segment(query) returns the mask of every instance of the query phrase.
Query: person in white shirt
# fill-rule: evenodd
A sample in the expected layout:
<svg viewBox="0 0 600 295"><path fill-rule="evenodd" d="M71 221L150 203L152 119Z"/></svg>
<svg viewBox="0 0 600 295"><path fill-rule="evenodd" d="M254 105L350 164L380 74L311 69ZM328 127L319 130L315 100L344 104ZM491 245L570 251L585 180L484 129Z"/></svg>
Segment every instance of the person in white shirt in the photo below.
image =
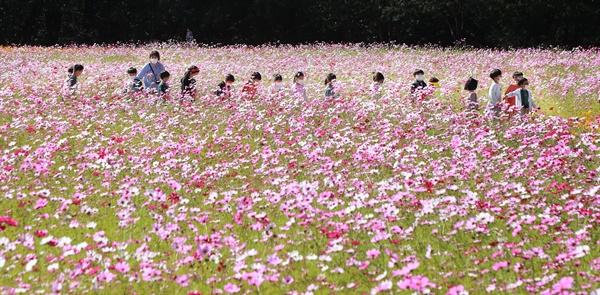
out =
<svg viewBox="0 0 600 295"><path fill-rule="evenodd" d="M280 74L274 74L272 84L268 87L267 92L270 97L278 97L280 98L285 96L285 90L283 86L282 77Z"/></svg>
<svg viewBox="0 0 600 295"><path fill-rule="evenodd" d="M531 93L529 89L529 82L527 78L522 78L517 83L520 88L510 93L506 94L505 98L512 97L516 97L515 101L515 105L518 110L520 110L521 115L529 114L531 111L535 110L537 106L535 104L532 97Z"/></svg>
<svg viewBox="0 0 600 295"><path fill-rule="evenodd" d="M501 87L499 83L502 76L502 71L498 69L494 69L490 74L490 78L494 81L490 86L489 90L488 95L489 100L487 106L487 111L492 113L493 117L498 117L500 113L500 104L502 97Z"/></svg>

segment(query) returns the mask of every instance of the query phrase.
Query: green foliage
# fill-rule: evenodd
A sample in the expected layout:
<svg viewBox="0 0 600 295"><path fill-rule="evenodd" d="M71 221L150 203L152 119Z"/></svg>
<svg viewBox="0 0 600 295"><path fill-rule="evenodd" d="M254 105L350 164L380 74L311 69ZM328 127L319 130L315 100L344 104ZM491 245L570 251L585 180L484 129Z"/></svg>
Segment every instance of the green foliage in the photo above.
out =
<svg viewBox="0 0 600 295"><path fill-rule="evenodd" d="M76 43L81 44L183 40L187 29L191 29L199 43L212 44L231 44L235 43L262 44L269 42L291 44L320 41L333 42L392 42L412 44L469 45L481 47L586 46L600 44L600 34L597 29L600 13L600 0L567 0L529 1L499 0L491 2L479 0L367 0L322 1L260 0L247 1L137 0L118 2L104 0L84 1L62 0L32 0L26 1L0 0L0 44L20 44L47 45Z"/></svg>

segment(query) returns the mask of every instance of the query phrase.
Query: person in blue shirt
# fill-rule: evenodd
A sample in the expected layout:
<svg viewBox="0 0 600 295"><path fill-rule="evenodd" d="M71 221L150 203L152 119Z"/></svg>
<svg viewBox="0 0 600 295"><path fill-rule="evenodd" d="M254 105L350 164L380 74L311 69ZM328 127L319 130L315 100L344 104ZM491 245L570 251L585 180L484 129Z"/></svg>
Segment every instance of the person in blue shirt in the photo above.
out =
<svg viewBox="0 0 600 295"><path fill-rule="evenodd" d="M161 81L160 77L160 73L164 72L165 68L161 62L160 64L160 55L158 51L152 51L149 56L150 60L149 63L144 66L138 74L135 79L137 81L142 81L145 88L150 89L158 90L158 86Z"/></svg>

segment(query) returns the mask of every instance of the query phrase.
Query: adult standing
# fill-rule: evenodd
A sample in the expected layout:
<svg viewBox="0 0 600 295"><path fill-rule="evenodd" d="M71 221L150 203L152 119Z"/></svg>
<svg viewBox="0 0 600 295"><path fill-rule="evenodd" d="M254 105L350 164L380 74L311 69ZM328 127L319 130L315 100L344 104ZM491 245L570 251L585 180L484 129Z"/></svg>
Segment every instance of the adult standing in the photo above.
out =
<svg viewBox="0 0 600 295"><path fill-rule="evenodd" d="M194 41L194 39L192 31L188 28L186 34L186 40L187 44L192 44Z"/></svg>
<svg viewBox="0 0 600 295"><path fill-rule="evenodd" d="M149 63L145 65L135 78L135 81L142 81L145 88L150 89L158 90L158 86L161 82L160 75L166 69L160 61L160 55L158 51L155 50L150 53L149 58Z"/></svg>

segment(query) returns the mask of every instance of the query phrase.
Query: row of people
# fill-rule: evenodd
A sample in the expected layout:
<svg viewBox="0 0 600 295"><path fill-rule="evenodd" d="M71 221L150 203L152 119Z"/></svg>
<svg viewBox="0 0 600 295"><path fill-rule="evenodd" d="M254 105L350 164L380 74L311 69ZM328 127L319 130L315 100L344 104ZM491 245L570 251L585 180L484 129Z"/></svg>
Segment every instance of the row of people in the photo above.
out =
<svg viewBox="0 0 600 295"><path fill-rule="evenodd" d="M488 93L488 101L486 109L496 115L500 113L500 102L503 100L523 114L527 114L536 108L529 87L529 81L524 76L522 72L514 72L513 77L514 83L510 84L503 97L499 82L502 77L502 70L494 69L489 76L492 80ZM139 72L133 67L127 70L130 80L125 91L131 93L139 92L145 89L153 90L166 100L168 94L170 74L160 62L160 55L158 51L152 51L149 55L149 62ZM432 76L429 80L430 86L424 81L425 71L418 69L413 72L415 80L411 85L410 90L413 101L426 98L439 86L439 79ZM180 82L181 86L180 93L182 97L195 98L196 94L196 81L194 77L199 74L200 70L197 66L189 66ZM260 90L262 77L259 72L254 72L243 86L239 94L244 99L254 99ZM480 109L480 104L476 91L478 87L478 81L471 77L465 83L464 89L469 93L465 101L468 110L473 111ZM234 88L235 76L229 74L218 84L214 94L222 98L229 98L234 96ZM293 77L292 85L289 90L291 96L307 99L306 89L304 88L305 76L304 72L296 72ZM283 83L283 77L279 74L274 74L271 85L266 89L269 96L281 97L286 95L286 89ZM326 77L324 82L325 86L324 97L338 98L339 94L336 84L336 74L330 73ZM370 87L371 95L377 99L381 97L385 78L382 73L378 72L373 75L373 82ZM77 89L77 79L83 71L83 65L78 64L70 68L66 85L72 92Z"/></svg>

